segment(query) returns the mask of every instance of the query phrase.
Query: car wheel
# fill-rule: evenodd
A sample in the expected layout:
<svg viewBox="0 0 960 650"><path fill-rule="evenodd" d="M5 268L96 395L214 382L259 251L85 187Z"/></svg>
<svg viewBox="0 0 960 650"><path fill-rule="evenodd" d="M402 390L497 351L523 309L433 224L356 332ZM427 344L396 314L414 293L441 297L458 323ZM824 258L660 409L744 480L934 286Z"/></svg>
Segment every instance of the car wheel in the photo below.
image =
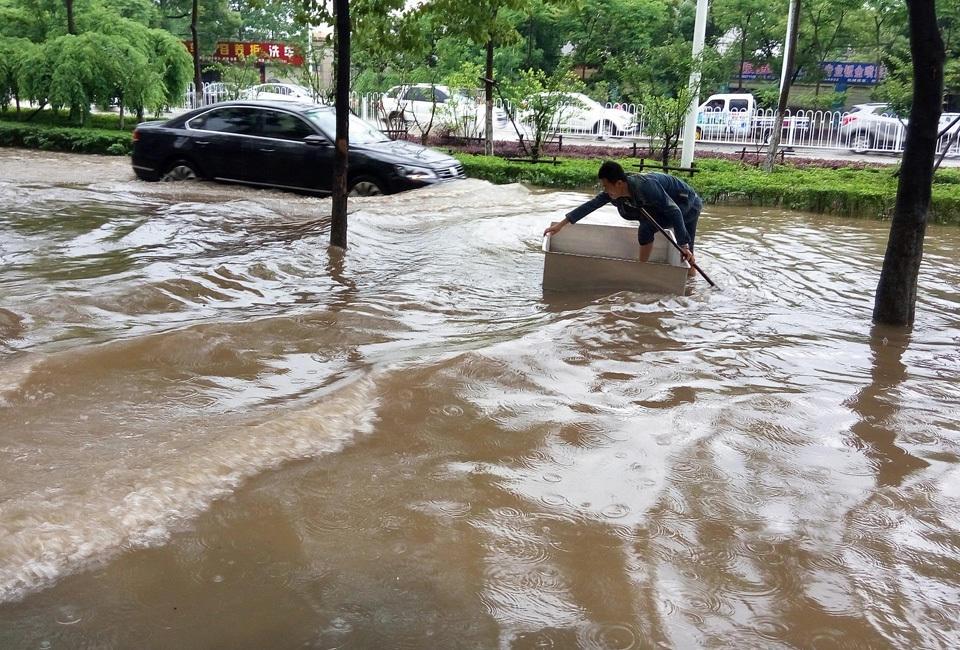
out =
<svg viewBox="0 0 960 650"><path fill-rule="evenodd" d="M162 175L161 180L165 182L178 181L195 180L199 177L194 164L185 160L179 160L170 166L166 172Z"/></svg>
<svg viewBox="0 0 960 650"><path fill-rule="evenodd" d="M348 195L361 197L366 196L377 196L385 194L384 183L378 179L370 176L359 176L352 180L349 189Z"/></svg>
<svg viewBox="0 0 960 650"><path fill-rule="evenodd" d="M852 137L850 145L851 150L855 153L861 154L866 153L873 148L873 139L869 133L863 132L858 132Z"/></svg>

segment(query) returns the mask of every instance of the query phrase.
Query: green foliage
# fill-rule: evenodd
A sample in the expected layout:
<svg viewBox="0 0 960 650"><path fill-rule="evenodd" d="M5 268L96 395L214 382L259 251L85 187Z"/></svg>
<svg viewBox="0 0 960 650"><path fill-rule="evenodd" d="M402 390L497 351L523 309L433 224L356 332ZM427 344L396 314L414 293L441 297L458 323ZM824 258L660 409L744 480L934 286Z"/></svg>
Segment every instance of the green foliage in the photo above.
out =
<svg viewBox="0 0 960 650"><path fill-rule="evenodd" d="M239 2L231 3L238 13L239 23L238 32L233 35L241 40L256 41L260 40L273 41L280 41L297 45L304 49L307 43L302 25L297 23L294 19L294 12L290 2L278 1L253 0L249 2Z"/></svg>
<svg viewBox="0 0 960 650"><path fill-rule="evenodd" d="M762 109L776 109L779 99L779 87L775 84L769 84L753 90L752 93L756 100L758 107Z"/></svg>
<svg viewBox="0 0 960 650"><path fill-rule="evenodd" d="M796 53L795 68L802 69L806 80L820 84L823 74L821 64L842 47L853 39L852 27L855 15L863 6L862 0L803 0L800 4L800 19Z"/></svg>
<svg viewBox="0 0 960 650"><path fill-rule="evenodd" d="M257 68L255 59L240 56L238 62L232 63L215 62L206 67L203 71L215 71L226 90L226 95L223 99L232 100L238 99L243 89L259 83L259 72Z"/></svg>
<svg viewBox="0 0 960 650"><path fill-rule="evenodd" d="M533 140L529 144L529 156L536 161L541 153L544 143L551 133L556 130L556 125L563 122L564 114L578 107L571 105L565 93L576 92L582 88L581 82L565 68L559 66L552 75L548 75L541 70L530 69L521 71L518 79L506 85L504 94L518 110L518 116L531 130Z"/></svg>
<svg viewBox="0 0 960 650"><path fill-rule="evenodd" d="M82 123L90 119L90 104L105 106L115 102L142 117L147 108L157 114L163 107L178 104L192 76L191 59L182 42L167 31L149 28L140 21L157 19L153 5L145 0L100 0L96 3L77 5L77 35L61 35L38 44L14 43L9 39L0 39L0 105L4 106L15 96L56 107L69 107L74 118Z"/></svg>
<svg viewBox="0 0 960 650"><path fill-rule="evenodd" d="M211 55L219 40L235 40L241 24L240 15L229 0L199 0L198 33L200 55ZM192 0L163 0L163 12L158 26L174 34L190 40L190 19Z"/></svg>
<svg viewBox="0 0 960 650"><path fill-rule="evenodd" d="M817 110L825 111L836 110L846 104L847 92L837 92L831 91L818 94L810 93L791 93L789 100L789 107L796 109Z"/></svg>
<svg viewBox="0 0 960 650"><path fill-rule="evenodd" d="M131 134L125 132L70 128L52 127L0 121L0 146L11 146L46 150L115 155L128 155L132 148Z"/></svg>
<svg viewBox="0 0 960 650"><path fill-rule="evenodd" d="M18 38L0 37L0 108L4 108L13 100L18 100L22 96L20 80L25 62L37 46L26 39Z"/></svg>
<svg viewBox="0 0 960 650"><path fill-rule="evenodd" d="M687 111L693 99L693 94L686 85L676 89L672 97L650 93L641 95L641 100L646 110L646 132L651 138L650 146L652 150L659 151L659 157L664 162L669 159L670 152L678 146L680 135L685 123Z"/></svg>
<svg viewBox="0 0 960 650"><path fill-rule="evenodd" d="M565 14L560 23L561 28L568 34L567 39L573 47L572 57L573 65L596 71L590 77L594 83L603 81L620 83L619 70L626 66L642 62L643 67L656 67L658 62L653 58L654 53L676 26L671 6L667 3L654 0L585 0L573 7Z"/></svg>
<svg viewBox="0 0 960 650"><path fill-rule="evenodd" d="M192 81L193 71L193 63L191 57L180 41L168 32L160 29L152 29L148 31L149 46L148 57L151 67L161 80L162 90L160 100L164 106L174 106L178 104L188 84ZM159 112L162 104L145 102L144 106L150 108L155 114Z"/></svg>
<svg viewBox="0 0 960 650"><path fill-rule="evenodd" d="M890 111L904 117L908 116L912 105L913 88L912 90L913 76L912 65L909 61L892 55L886 59L890 65L888 75L884 81L876 87L870 97L876 101L886 102L890 104Z"/></svg>
<svg viewBox="0 0 960 650"><path fill-rule="evenodd" d="M68 111L45 109L38 112L34 110L23 110L19 114L10 112L0 115L0 120L10 122L18 122L30 125L39 126L68 127L72 126ZM89 120L89 128L97 130L115 130L119 128L119 116L114 113L92 113ZM129 131L133 129L134 125L126 125L125 130Z"/></svg>
<svg viewBox="0 0 960 650"><path fill-rule="evenodd" d="M483 66L479 62L464 61L459 68L443 77L444 84L451 88L472 91L480 87L484 72Z"/></svg>
<svg viewBox="0 0 960 650"><path fill-rule="evenodd" d="M132 69L139 65L144 68L145 57L137 54L135 49L121 38L93 32L86 32L79 35L65 35L44 44L42 51L52 65L46 95L49 103L55 107L66 106L85 124L89 116L91 104L107 105L115 95L118 88L124 88L131 80Z"/></svg>
<svg viewBox="0 0 960 650"><path fill-rule="evenodd" d="M770 63L772 52L780 48L783 37L781 22L787 6L783 1L773 2L766 0L715 0L710 9L710 16L718 34L730 34L733 38L727 53L729 61L728 71L734 76L738 76L744 62L751 62L757 64ZM738 81L738 86L742 87L742 81Z"/></svg>

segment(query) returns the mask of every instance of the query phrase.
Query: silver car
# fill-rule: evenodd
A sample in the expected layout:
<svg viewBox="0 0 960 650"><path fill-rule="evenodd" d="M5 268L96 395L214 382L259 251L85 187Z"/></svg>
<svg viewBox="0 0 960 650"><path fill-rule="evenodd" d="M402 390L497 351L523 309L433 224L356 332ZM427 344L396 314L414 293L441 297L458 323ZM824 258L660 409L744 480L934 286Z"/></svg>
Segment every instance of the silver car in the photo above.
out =
<svg viewBox="0 0 960 650"><path fill-rule="evenodd" d="M906 120L898 117L889 109L889 105L884 103L867 103L853 106L850 112L842 118L840 129L840 143L848 147L855 153L865 153L869 151L878 151L897 152L902 151L906 132Z"/></svg>
<svg viewBox="0 0 960 650"><path fill-rule="evenodd" d="M890 111L887 103L872 103L854 106L850 112L842 118L840 130L840 142L856 153L872 151L899 153L903 151L906 135L907 120L898 117ZM943 134L938 141L937 152L948 149L947 154L953 156L960 152L960 121L954 122L959 114L943 112L939 121L939 129Z"/></svg>

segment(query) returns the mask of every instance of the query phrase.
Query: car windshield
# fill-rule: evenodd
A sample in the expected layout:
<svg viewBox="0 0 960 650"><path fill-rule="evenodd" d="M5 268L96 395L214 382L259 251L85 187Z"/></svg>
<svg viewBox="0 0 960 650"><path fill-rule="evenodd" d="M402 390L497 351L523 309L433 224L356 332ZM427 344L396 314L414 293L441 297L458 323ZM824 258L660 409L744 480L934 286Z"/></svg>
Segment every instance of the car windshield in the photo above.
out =
<svg viewBox="0 0 960 650"><path fill-rule="evenodd" d="M351 143L364 144L388 141L388 137L380 131L351 113L349 119L349 139ZM308 119L320 128L323 133L332 141L335 141L336 127L336 116L335 111L327 109L316 109L305 112Z"/></svg>

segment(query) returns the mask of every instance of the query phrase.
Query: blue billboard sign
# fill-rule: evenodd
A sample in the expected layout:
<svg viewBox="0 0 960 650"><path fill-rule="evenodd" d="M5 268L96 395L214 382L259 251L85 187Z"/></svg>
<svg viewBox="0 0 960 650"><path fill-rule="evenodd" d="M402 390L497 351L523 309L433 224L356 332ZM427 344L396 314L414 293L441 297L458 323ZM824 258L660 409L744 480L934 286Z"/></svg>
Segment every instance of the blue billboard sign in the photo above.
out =
<svg viewBox="0 0 960 650"><path fill-rule="evenodd" d="M827 61L822 64L822 82L846 85L856 84L865 85L874 85L884 78L886 71L885 67L874 64L859 62ZM742 68L742 78L746 80L764 80L771 81L779 79L779 75L772 70L769 64L759 65L744 61Z"/></svg>
<svg viewBox="0 0 960 650"><path fill-rule="evenodd" d="M823 76L822 81L833 83L874 85L878 83L885 75L886 69L875 64L834 61L829 61L822 64Z"/></svg>

